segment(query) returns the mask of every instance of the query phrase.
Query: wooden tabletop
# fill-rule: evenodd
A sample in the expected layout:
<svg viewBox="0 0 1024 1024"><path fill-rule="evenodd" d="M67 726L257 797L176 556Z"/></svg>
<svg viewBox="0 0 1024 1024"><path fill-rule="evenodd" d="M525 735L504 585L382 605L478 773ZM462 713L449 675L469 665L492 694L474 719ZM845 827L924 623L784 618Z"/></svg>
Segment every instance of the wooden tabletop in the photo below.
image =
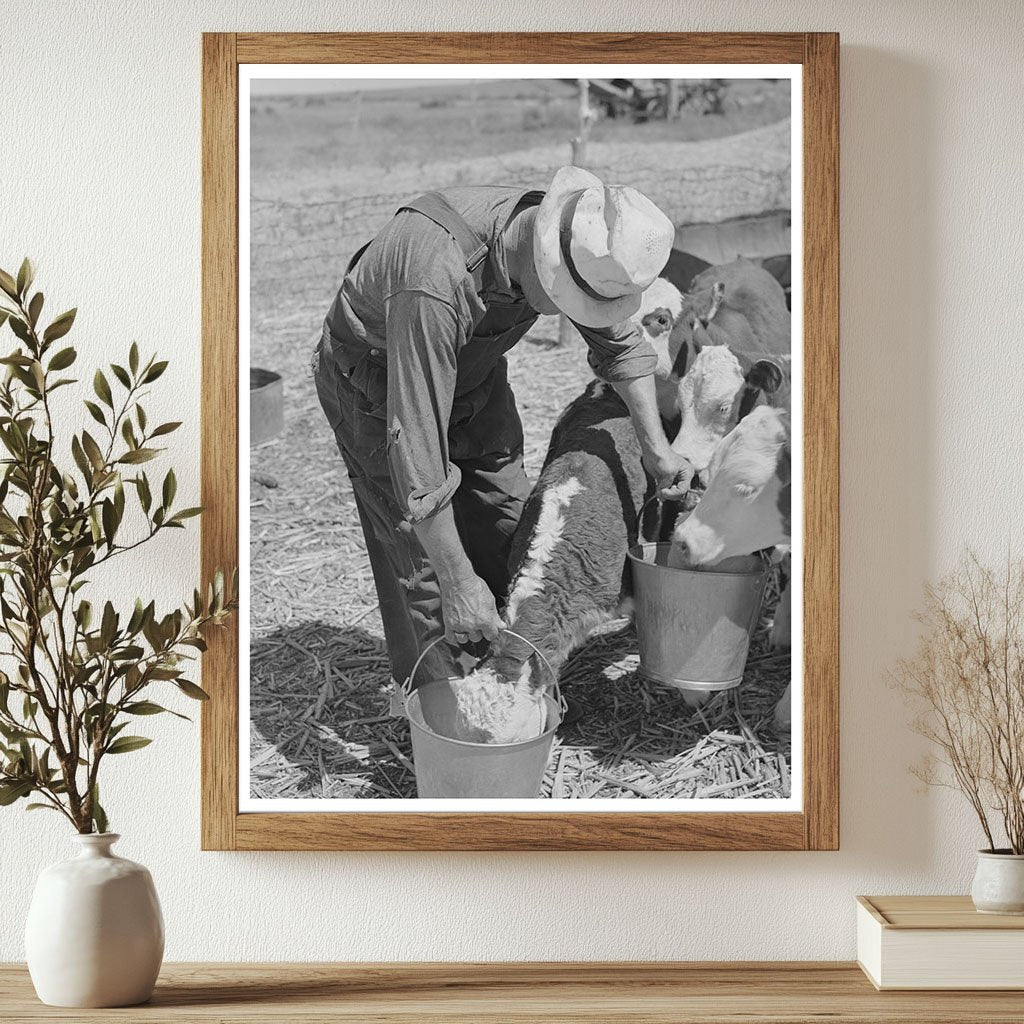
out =
<svg viewBox="0 0 1024 1024"><path fill-rule="evenodd" d="M38 1003L23 965L0 965L0 1019L6 1024L46 1021L114 1021L136 1024L155 1022L274 1022L278 1024L323 1024L327 1022L478 1024L609 1022L636 1024L720 1024L724 1022L791 1024L887 1024L981 1024L1024 1021L1024 992L877 992L853 963L691 964L685 963L485 964L428 964L167 964L150 1004L118 1010L61 1010Z"/></svg>

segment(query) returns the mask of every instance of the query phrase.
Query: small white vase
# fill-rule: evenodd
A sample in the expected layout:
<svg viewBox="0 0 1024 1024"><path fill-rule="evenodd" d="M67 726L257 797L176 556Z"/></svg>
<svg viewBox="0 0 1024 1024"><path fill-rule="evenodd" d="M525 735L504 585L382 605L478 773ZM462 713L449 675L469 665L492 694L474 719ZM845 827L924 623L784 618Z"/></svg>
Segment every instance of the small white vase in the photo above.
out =
<svg viewBox="0 0 1024 1024"><path fill-rule="evenodd" d="M26 954L29 971L39 999L47 1005L82 1008L128 1006L146 1001L152 993L162 962L164 939L162 914L150 873L145 867L114 855L110 847L121 837L111 833L73 836L82 848L78 856L45 868L38 878L26 925Z"/></svg>
<svg viewBox="0 0 1024 1024"><path fill-rule="evenodd" d="M1024 915L1024 855L1016 855L1008 851L979 851L977 869L972 886L971 893L976 910L982 913Z"/></svg>

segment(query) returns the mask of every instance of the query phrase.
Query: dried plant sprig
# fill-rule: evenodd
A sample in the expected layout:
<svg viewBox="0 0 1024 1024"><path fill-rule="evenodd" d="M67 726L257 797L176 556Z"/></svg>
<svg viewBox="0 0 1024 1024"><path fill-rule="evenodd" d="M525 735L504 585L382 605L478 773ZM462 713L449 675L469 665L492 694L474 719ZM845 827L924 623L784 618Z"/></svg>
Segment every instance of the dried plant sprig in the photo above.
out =
<svg viewBox="0 0 1024 1024"><path fill-rule="evenodd" d="M915 656L898 663L894 680L918 709L913 728L938 746L938 757L930 755L911 771L926 784L951 786L963 793L977 815L990 850L997 849L997 838L1004 837L1011 852L1024 855L1024 560L1008 558L1005 571L998 572L982 564L970 551L960 566L934 586L926 587L924 609L914 617L924 627Z"/></svg>
<svg viewBox="0 0 1024 1024"><path fill-rule="evenodd" d="M177 484L171 468L156 489L140 466L160 456L159 439L179 428L178 422L150 425L141 402L168 362L141 358L137 344L131 345L126 362L96 370L85 408L98 426L59 438L50 406L53 392L78 381L63 374L78 360L75 348L56 344L71 331L77 310L63 312L43 328L39 322L45 296L32 290L35 269L27 258L15 276L0 270L0 327L7 323L20 344L0 361L4 374L0 387L0 640L0 661L14 670L0 673L0 806L37 797L27 808L50 808L66 816L80 833L108 830L108 820L99 798L99 770L106 756L139 750L152 740L123 732L135 718L167 713L185 717L148 698L149 688L169 684L196 701L208 695L184 674L205 646L204 629L224 624L237 603L237 576L227 585L222 573L180 607L159 616L153 601L136 600L131 612L121 614L109 599L96 608L86 597L91 571L147 543L164 530L181 528L202 509L174 506ZM71 453L70 464L61 464L62 439Z"/></svg>

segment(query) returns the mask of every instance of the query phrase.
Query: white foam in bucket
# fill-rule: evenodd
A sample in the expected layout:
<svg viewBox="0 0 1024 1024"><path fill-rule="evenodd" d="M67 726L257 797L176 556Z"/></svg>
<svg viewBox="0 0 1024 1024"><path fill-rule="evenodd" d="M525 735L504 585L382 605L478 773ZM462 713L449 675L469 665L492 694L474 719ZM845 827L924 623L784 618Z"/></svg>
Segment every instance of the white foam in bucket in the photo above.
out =
<svg viewBox="0 0 1024 1024"><path fill-rule="evenodd" d="M511 744L484 744L452 739L457 704L450 680L446 679L424 683L409 694L406 700L406 712L410 722L414 764L419 798L455 799L534 798L538 796L550 754L554 734L561 721L562 711L560 703L548 695L544 696L547 714L545 729L538 737Z"/></svg>

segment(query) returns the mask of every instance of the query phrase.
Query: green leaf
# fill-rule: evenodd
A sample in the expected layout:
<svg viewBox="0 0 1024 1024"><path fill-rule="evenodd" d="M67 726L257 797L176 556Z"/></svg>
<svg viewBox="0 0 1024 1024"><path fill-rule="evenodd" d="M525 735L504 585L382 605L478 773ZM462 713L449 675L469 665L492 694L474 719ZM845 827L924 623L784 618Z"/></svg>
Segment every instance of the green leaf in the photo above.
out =
<svg viewBox="0 0 1024 1024"><path fill-rule="evenodd" d="M126 464L137 464L149 461L156 457L158 453L158 449L143 448L140 448L127 452L116 461Z"/></svg>
<svg viewBox="0 0 1024 1024"><path fill-rule="evenodd" d="M164 713L171 714L186 721L190 720L187 717L164 707L151 701L144 700L125 705L122 710L128 714L144 716L149 716Z"/></svg>
<svg viewBox="0 0 1024 1024"><path fill-rule="evenodd" d="M155 428L151 435L152 438L156 438L170 433L176 430L182 425L181 421L175 421L162 424Z"/></svg>
<svg viewBox="0 0 1024 1024"><path fill-rule="evenodd" d="M199 507L191 507L183 509L178 512L168 521L168 525L172 522L179 523L183 520L197 516L202 513L203 509L200 505Z"/></svg>
<svg viewBox="0 0 1024 1024"><path fill-rule="evenodd" d="M102 834L109 831L107 817L100 803L99 794L99 784L93 786L92 793L92 818L98 833Z"/></svg>
<svg viewBox="0 0 1024 1024"><path fill-rule="evenodd" d="M81 444L77 436L73 436L71 444L72 455L77 466L86 481L91 482L93 472L88 459Z"/></svg>
<svg viewBox="0 0 1024 1024"><path fill-rule="evenodd" d="M133 375L138 372L139 360L139 352L137 343L133 341L130 348L129 357L129 366Z"/></svg>
<svg viewBox="0 0 1024 1024"><path fill-rule="evenodd" d="M105 464L103 455L97 443L86 430L82 435L82 445L87 456L94 470L99 471L103 469Z"/></svg>
<svg viewBox="0 0 1024 1024"><path fill-rule="evenodd" d="M12 352L0 359L0 364L9 365L18 365L27 367L30 366L33 360L32 357L19 352Z"/></svg>
<svg viewBox="0 0 1024 1024"><path fill-rule="evenodd" d="M35 271L33 265L28 257L25 257L20 267L18 272L16 285L19 296L23 296L30 287L34 278Z"/></svg>
<svg viewBox="0 0 1024 1024"><path fill-rule="evenodd" d="M65 369L74 363L77 357L77 351L72 347L67 347L57 352L51 359L48 367L48 371L56 371Z"/></svg>
<svg viewBox="0 0 1024 1024"><path fill-rule="evenodd" d="M137 598L133 610L126 627L126 631L129 636L135 636L140 629L144 620L145 609L141 600Z"/></svg>
<svg viewBox="0 0 1024 1024"><path fill-rule="evenodd" d="M12 330L21 341L27 344L31 343L31 334L27 324L19 316L11 315L8 322Z"/></svg>
<svg viewBox="0 0 1024 1024"><path fill-rule="evenodd" d="M112 409L114 405L113 399L109 384L105 376L101 370L97 369L94 376L93 386L96 393L102 401Z"/></svg>
<svg viewBox="0 0 1024 1024"><path fill-rule="evenodd" d="M140 749L148 745L153 741L149 738L138 736L120 736L106 748L105 753L110 754L118 754L125 753Z"/></svg>
<svg viewBox="0 0 1024 1024"><path fill-rule="evenodd" d="M138 445L131 420L125 417L122 427L122 435L130 450L136 449Z"/></svg>
<svg viewBox="0 0 1024 1024"><path fill-rule="evenodd" d="M166 369L169 361L159 361L154 363L146 373L142 382L147 384L152 382L159 378Z"/></svg>
<svg viewBox="0 0 1024 1024"><path fill-rule="evenodd" d="M0 269L0 288L11 298L17 301L18 297L16 282L11 276Z"/></svg>
<svg viewBox="0 0 1024 1024"><path fill-rule="evenodd" d="M136 405L136 416L139 427L140 430L145 431L147 424L147 417L143 407L140 405Z"/></svg>
<svg viewBox="0 0 1024 1024"><path fill-rule="evenodd" d="M77 312L77 308L73 308L58 316L46 329L43 333L43 340L46 344L52 342L64 336L70 331L75 319Z"/></svg>
<svg viewBox="0 0 1024 1024"><path fill-rule="evenodd" d="M146 474L142 473L135 481L141 505L147 514L151 508L152 500L148 478Z"/></svg>
<svg viewBox="0 0 1024 1024"><path fill-rule="evenodd" d="M7 806L14 803L15 801L31 792L33 788L33 781L29 779L27 780L15 780L0 782L0 806Z"/></svg>
<svg viewBox="0 0 1024 1024"><path fill-rule="evenodd" d="M104 605L100 630L100 637L104 647L109 647L112 642L117 629L117 618L115 610L110 601L106 601Z"/></svg>
<svg viewBox="0 0 1024 1024"><path fill-rule="evenodd" d="M103 532L108 547L112 547L115 537L118 524L117 517L113 502L109 499L104 499L101 509Z"/></svg>
<svg viewBox="0 0 1024 1024"><path fill-rule="evenodd" d="M28 308L30 323L34 330L43 305L44 297L42 292L37 292L30 301Z"/></svg>
<svg viewBox="0 0 1024 1024"><path fill-rule="evenodd" d="M27 735L24 730L14 725L7 724L0 720L0 735L3 735L8 742L18 742Z"/></svg>
<svg viewBox="0 0 1024 1024"><path fill-rule="evenodd" d="M120 383L126 388L131 388L131 379L127 371L121 365L112 363L110 366L111 371Z"/></svg>
<svg viewBox="0 0 1024 1024"><path fill-rule="evenodd" d="M92 622L93 610L91 602L84 600L80 602L75 611L75 615L83 631L88 630Z"/></svg>
<svg viewBox="0 0 1024 1024"><path fill-rule="evenodd" d="M176 492L176 478L172 467L165 476L162 488L162 503L165 507L169 507L173 502Z"/></svg>
<svg viewBox="0 0 1024 1024"><path fill-rule="evenodd" d="M204 701L209 699L209 695L206 691L196 684L184 679L179 679L174 682L184 694L195 700Z"/></svg>
<svg viewBox="0 0 1024 1024"><path fill-rule="evenodd" d="M95 403L89 400L84 400L84 404L92 417L105 428L107 425L105 415L100 407Z"/></svg>
<svg viewBox="0 0 1024 1024"><path fill-rule="evenodd" d="M119 525L123 517L125 502L124 488L122 479L119 475L115 480L114 489L114 505L118 523Z"/></svg>
<svg viewBox="0 0 1024 1024"><path fill-rule="evenodd" d="M144 700L125 705L123 711L129 714L147 716L165 712L167 709L151 701Z"/></svg>

